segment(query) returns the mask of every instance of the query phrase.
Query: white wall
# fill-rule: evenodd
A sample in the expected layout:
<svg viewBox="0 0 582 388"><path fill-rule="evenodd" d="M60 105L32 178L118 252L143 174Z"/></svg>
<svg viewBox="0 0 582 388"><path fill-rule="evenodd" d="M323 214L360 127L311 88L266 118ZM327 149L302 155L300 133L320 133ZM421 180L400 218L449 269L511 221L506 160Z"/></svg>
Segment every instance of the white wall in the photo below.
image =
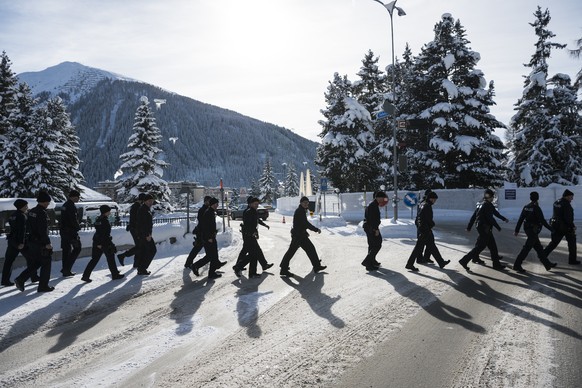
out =
<svg viewBox="0 0 582 388"><path fill-rule="evenodd" d="M572 204L575 210L575 220L582 220L582 211L576 212L576 201L582 201L582 186L565 187L557 185L543 188L515 188L516 199L507 199L506 189L501 188L496 190L497 199L496 204L500 213L512 220L517 220L523 206L529 202L530 192L537 191L540 196L539 203L547 220L552 216L552 203L561 197L566 188L574 193L574 200ZM474 211L476 203L482 200L484 189L444 189L434 191L440 196L435 206L435 215L446 216L457 216L460 211L469 215ZM330 216L337 216L338 212L348 222L358 222L363 220L365 207L372 199L372 192L358 193L325 194L325 215ZM286 215L292 215L299 204L300 197L284 197L277 200L278 207L277 212ZM412 211L399 201L399 218L409 219ZM388 217L393 218L392 192L388 192L390 203L387 208ZM309 196L311 201L319 201L323 210L323 197L315 196ZM425 191L412 191L417 194L418 199L422 197ZM410 191L403 190L398 192L401 198ZM382 210L382 216L385 217L385 210ZM413 209L413 217L417 211Z"/></svg>

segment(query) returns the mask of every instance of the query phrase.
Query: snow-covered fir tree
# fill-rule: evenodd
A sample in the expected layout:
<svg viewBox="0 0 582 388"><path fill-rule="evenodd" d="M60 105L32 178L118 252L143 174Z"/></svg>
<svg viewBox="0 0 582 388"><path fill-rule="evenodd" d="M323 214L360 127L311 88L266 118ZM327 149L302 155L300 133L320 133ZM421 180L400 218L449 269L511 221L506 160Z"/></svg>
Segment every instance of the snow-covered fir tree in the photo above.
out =
<svg viewBox="0 0 582 388"><path fill-rule="evenodd" d="M284 196L288 196L291 197L299 195L299 178L295 166L289 164L285 181L285 187Z"/></svg>
<svg viewBox="0 0 582 388"><path fill-rule="evenodd" d="M24 178L22 163L28 147L31 142L31 138L33 131L33 123L32 119L34 114L33 106L36 105L30 89L26 83L19 83L16 95L15 108L14 113L11 118L12 129L6 134L3 151L4 157L0 174L0 197L22 197L28 195L27 183Z"/></svg>
<svg viewBox="0 0 582 388"><path fill-rule="evenodd" d="M69 190L73 187L66 166L68 158L61 146L63 134L62 129L54 125L54 120L46 106L40 106L35 111L32 120L32 131L26 151L21 163L22 172L26 183L27 196L31 197L36 196L39 191L49 192L54 201L65 201Z"/></svg>
<svg viewBox="0 0 582 388"><path fill-rule="evenodd" d="M260 198L262 203L271 204L275 198L274 197L275 192L277 188L277 182L272 169L271 160L267 159L264 166L263 171L258 183L259 185L261 195Z"/></svg>
<svg viewBox="0 0 582 388"><path fill-rule="evenodd" d="M425 159L415 162L430 168L424 170L424 187L437 187L456 188L497 186L502 183L501 175L504 171L503 162L503 143L492 131L505 126L490 114L490 106L494 105L492 83L487 90L483 73L475 67L480 59L479 54L469 49L463 26L449 14L444 14L441 21L434 27L435 39L425 45L416 59L414 69L416 76L413 92L418 104L417 117L428 121L432 128L428 140L429 148L425 154L418 154Z"/></svg>
<svg viewBox="0 0 582 388"><path fill-rule="evenodd" d="M249 196L260 198L261 196L261 189L257 181L253 179L251 182L249 193Z"/></svg>
<svg viewBox="0 0 582 388"><path fill-rule="evenodd" d="M346 75L342 76L335 72L334 80L330 82L325 97L328 106L321 111L325 119L318 122L324 128L319 135L322 139L322 143L318 147L315 163L322 168L321 173L330 179L336 187L343 191L359 191L377 179L374 168L369 163L369 150L373 141L373 128L371 115L367 109L357 101L352 92L352 85Z"/></svg>
<svg viewBox="0 0 582 388"><path fill-rule="evenodd" d="M580 148L576 145L577 141L571 141L568 134L564 133L559 125L560 120L553 117L556 112L563 109L554 106L557 100L553 100L553 93L548 91L548 65L547 61L551 54L551 49L564 49L565 45L552 42L551 38L555 36L547 27L551 19L549 10L544 11L538 6L534 14L535 20L531 25L534 29L538 39L535 45L535 51L526 67L530 68L530 72L525 78L522 96L515 105L516 114L512 117L510 125L510 132L512 159L509 164L511 171L509 178L521 186L545 186L551 183L565 183L572 178L572 173L565 174L564 169L565 157L560 154L569 149L580 154ZM567 155L573 157L573 152ZM569 175L568 179L563 175Z"/></svg>
<svg viewBox="0 0 582 388"><path fill-rule="evenodd" d="M131 150L119 156L122 162L120 169L124 173L119 178L117 187L119 197L126 202L133 202L140 193L152 194L158 203L156 209L171 210L170 199L171 195L167 182L162 179L164 169L169 165L158 157L163 151L156 146L163 140L161 134L149 105L148 97L142 96L134 117L133 131L128 140L127 148Z"/></svg>
<svg viewBox="0 0 582 388"><path fill-rule="evenodd" d="M570 50L570 54L573 58L580 59L582 55L582 38L575 40L575 43L577 47L577 48ZM577 72L574 84L574 85L578 90L582 90L582 68Z"/></svg>
<svg viewBox="0 0 582 388"><path fill-rule="evenodd" d="M83 175L79 169L80 160L79 159L79 138L74 127L71 123L70 118L62 99L59 96L48 100L46 107L48 115L51 119L51 126L53 130L60 133L60 140L58 146L58 150L63 156L64 163L62 167L68 179L68 187L64 187L67 194L72 188L80 191L80 185L84 180Z"/></svg>
<svg viewBox="0 0 582 388"><path fill-rule="evenodd" d="M15 74L11 68L11 61L4 50L0 56L0 154L1 160L5 160L5 143L7 134L12 130L12 125L11 118L15 112L17 86L18 82Z"/></svg>

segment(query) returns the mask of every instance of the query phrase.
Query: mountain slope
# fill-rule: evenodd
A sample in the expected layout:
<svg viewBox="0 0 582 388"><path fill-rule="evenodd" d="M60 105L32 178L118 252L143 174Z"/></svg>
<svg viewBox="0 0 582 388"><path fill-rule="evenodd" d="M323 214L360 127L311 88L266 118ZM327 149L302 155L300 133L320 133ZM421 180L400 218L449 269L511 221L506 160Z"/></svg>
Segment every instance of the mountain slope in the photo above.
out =
<svg viewBox="0 0 582 388"><path fill-rule="evenodd" d="M23 73L18 76L20 80L29 83L35 94L62 96L69 103L68 110L79 135L81 147L80 156L82 161L81 169L89 186L95 185L98 181L113 179L113 175L120 165L119 155L126 151L127 140L131 133L135 111L139 104L139 98L144 95L150 99L152 108L163 137L161 148L164 152L162 158L172 165L164 172L164 178L168 181L195 180L204 185L216 186L222 177L226 186L234 187L249 186L251 180L260 178L265 159L271 158L277 178L282 179L284 162L302 169L305 161L312 170L317 143L307 140L284 128L256 120L237 113L169 92L145 83L132 80L104 71L68 62L37 73ZM165 99L166 103L156 110L155 99Z"/></svg>

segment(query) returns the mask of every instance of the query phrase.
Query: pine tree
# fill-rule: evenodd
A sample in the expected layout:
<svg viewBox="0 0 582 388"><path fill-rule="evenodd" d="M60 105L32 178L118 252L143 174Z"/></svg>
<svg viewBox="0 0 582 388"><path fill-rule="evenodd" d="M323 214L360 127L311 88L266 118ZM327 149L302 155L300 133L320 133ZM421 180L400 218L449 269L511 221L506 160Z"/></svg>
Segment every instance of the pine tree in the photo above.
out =
<svg viewBox="0 0 582 388"><path fill-rule="evenodd" d="M316 164L322 167L321 173L332 181L334 185L344 191L357 191L361 190L372 181L377 179L376 172L369 163L369 150L373 141L373 128L370 114L367 109L358 102L353 96L351 83L346 76L340 77L338 73L334 73L334 79L328 87L325 97L327 104L327 108L321 111L326 119L319 122L323 129L319 136L322 137L322 142L317 148Z"/></svg>
<svg viewBox="0 0 582 388"><path fill-rule="evenodd" d="M299 178L296 171L295 167L293 165L289 165L285 182L285 190L284 195L291 197L299 195Z"/></svg>
<svg viewBox="0 0 582 388"><path fill-rule="evenodd" d="M15 148L14 139L16 135L13 131L13 117L16 112L17 79L15 74L11 68L11 62L4 50L0 56L0 159L5 167L0 172L0 193L7 194L14 192L13 182L11 182L11 177L15 170L6 164L7 158L14 157ZM7 162L11 165L11 160Z"/></svg>
<svg viewBox="0 0 582 388"><path fill-rule="evenodd" d="M271 161L267 159L264 166L262 175L259 180L259 184L261 195L261 202L269 204L273 203L276 186L276 180L272 170Z"/></svg>
<svg viewBox="0 0 582 388"><path fill-rule="evenodd" d="M140 193L152 194L158 203L158 208L165 210L171 210L170 199L171 194L167 182L162 179L164 169L169 165L157 157L162 151L157 146L162 140L161 134L149 105L148 97L142 96L134 117L133 131L128 140L127 148L131 150L119 156L123 163L120 168L123 173L118 182L118 195L126 202L133 202Z"/></svg>
<svg viewBox="0 0 582 388"><path fill-rule="evenodd" d="M72 189L79 189L81 184L84 180L83 174L79 171L79 138L74 127L72 125L64 103L59 96L48 101L46 106L47 112L51 120L51 124L52 130L60 133L60 138L57 152L62 153L64 162L63 166L64 174L67 178L67 186L62 189L67 193Z"/></svg>
<svg viewBox="0 0 582 388"><path fill-rule="evenodd" d="M261 196L261 189L257 181L253 179L251 182L251 188L250 186L249 194L250 196L260 198Z"/></svg>
<svg viewBox="0 0 582 388"><path fill-rule="evenodd" d="M4 158L1 166L0 179L0 197L24 197L28 192L21 164L27 149L32 139L31 137L33 130L32 118L34 113L33 108L35 104L30 88L24 83L20 83L16 94L15 113L11 118L12 129L6 135L6 140L4 144Z"/></svg>
<svg viewBox="0 0 582 388"><path fill-rule="evenodd" d="M66 174L66 169L62 167L66 165L67 159L60 146L62 139L62 134L59 129L53 126L53 117L51 117L46 106L36 108L32 118L32 130L24 157L21 164L24 179L26 183L25 187L27 191L26 196L31 197L36 196L39 191L44 191L50 194L54 201L62 201L66 200L66 194L71 189L69 178Z"/></svg>
<svg viewBox="0 0 582 388"><path fill-rule="evenodd" d="M449 14L444 14L441 21L434 27L435 35L434 40L425 45L415 63L416 82L413 87L413 93L417 100L417 118L428 120L431 127L429 147L426 153L419 153L416 164L430 168L424 170L424 187L444 187L448 188L485 187L501 184L499 177L503 172L503 145L499 138L493 134L494 128L504 128L503 124L496 120L489 112L489 107L494 104L492 85L487 90L483 73L475 67L480 58L478 54L470 49L462 25Z"/></svg>
<svg viewBox="0 0 582 388"><path fill-rule="evenodd" d="M548 66L547 61L553 48L560 49L566 46L549 41L556 35L546 28L551 20L549 10L542 11L539 6L534 14L535 20L531 25L534 29L538 38L535 51L527 65L531 70L524 83L524 90L522 96L515 105L517 113L513 116L510 124L512 133L511 137L512 141L511 146L513 157L508 166L513 170L508 178L522 186L545 186L551 183L560 181L562 166L556 165L553 158L559 151L555 146L562 143L562 135L555 126L549 107L552 103L548 95Z"/></svg>

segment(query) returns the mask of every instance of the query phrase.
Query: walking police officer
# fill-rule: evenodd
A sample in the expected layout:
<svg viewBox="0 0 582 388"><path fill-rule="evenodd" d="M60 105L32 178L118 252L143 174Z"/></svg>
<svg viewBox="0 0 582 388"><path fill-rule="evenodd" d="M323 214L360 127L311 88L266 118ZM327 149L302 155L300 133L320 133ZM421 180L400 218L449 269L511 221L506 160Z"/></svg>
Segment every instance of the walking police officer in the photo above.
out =
<svg viewBox="0 0 582 388"><path fill-rule="evenodd" d="M568 264L577 265L581 263L577 258L576 233L576 227L574 223L574 212L571 203L573 201L574 193L566 188L561 198L553 203L553 215L550 224L553 230L551 237L551 241L544 250L544 254L546 257L554 250L564 237L566 238L568 246L569 256Z"/></svg>
<svg viewBox="0 0 582 388"><path fill-rule="evenodd" d="M60 231L62 254L62 267L61 272L64 277L74 276L76 274L71 270L82 248L78 232L81 229L79 224L78 213L75 203L79 202L80 198L80 193L76 190L71 190L68 196L68 200L63 205L61 209L60 225Z"/></svg>

